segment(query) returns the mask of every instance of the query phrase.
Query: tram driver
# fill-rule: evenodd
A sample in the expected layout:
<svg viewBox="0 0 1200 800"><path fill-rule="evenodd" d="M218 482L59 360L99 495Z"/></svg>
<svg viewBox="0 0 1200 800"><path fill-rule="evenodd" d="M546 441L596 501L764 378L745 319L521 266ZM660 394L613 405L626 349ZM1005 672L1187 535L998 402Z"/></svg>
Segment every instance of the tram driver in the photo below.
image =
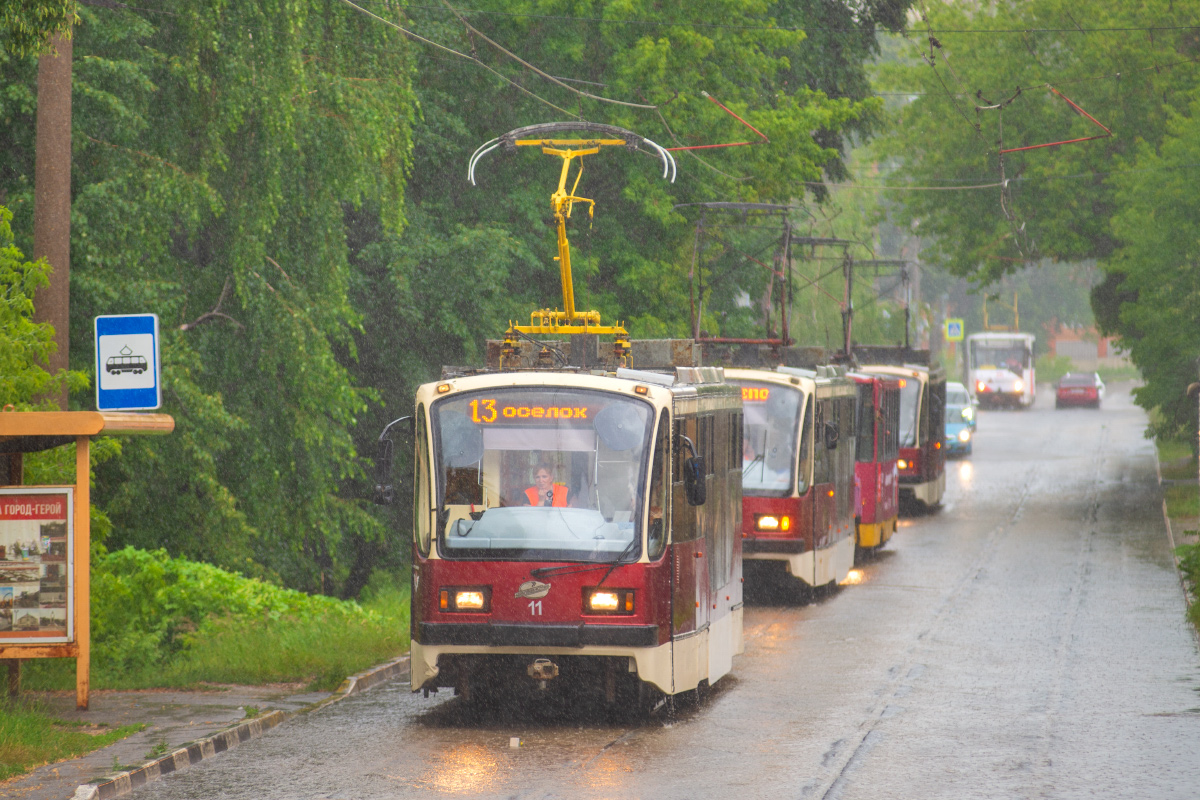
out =
<svg viewBox="0 0 1200 800"><path fill-rule="evenodd" d="M568 487L554 482L553 466L544 462L537 466L534 472L534 484L524 491L529 506L554 507L568 507Z"/></svg>

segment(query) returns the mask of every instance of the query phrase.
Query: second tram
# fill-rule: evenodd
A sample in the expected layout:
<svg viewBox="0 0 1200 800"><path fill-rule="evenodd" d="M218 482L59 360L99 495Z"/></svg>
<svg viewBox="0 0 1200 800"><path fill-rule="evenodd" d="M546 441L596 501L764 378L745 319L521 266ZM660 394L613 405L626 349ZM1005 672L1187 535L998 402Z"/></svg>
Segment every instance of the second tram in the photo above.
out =
<svg viewBox="0 0 1200 800"><path fill-rule="evenodd" d="M1004 406L1023 408L1031 406L1036 396L1034 346L1035 336L1031 334L1006 332L971 333L966 340L968 389L981 408Z"/></svg>
<svg viewBox="0 0 1200 800"><path fill-rule="evenodd" d="M855 547L855 385L840 367L821 367L811 370L780 366L775 369L726 369L727 380L741 387L744 415L742 469L743 504L742 529L744 559L783 562L788 573L813 588L843 581L853 566Z"/></svg>
<svg viewBox="0 0 1200 800"><path fill-rule="evenodd" d="M898 470L901 393L901 379L883 375L852 372L848 375L857 384L855 478L857 545L863 550L879 547L886 543L895 532L898 521Z"/></svg>

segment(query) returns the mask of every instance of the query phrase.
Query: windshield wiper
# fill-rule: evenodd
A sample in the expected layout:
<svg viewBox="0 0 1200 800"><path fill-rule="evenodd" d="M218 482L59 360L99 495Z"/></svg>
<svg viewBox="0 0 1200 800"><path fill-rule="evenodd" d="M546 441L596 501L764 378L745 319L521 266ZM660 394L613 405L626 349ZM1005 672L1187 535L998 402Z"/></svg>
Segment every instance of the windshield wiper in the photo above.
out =
<svg viewBox="0 0 1200 800"><path fill-rule="evenodd" d="M756 464L763 463L765 464L765 452L764 454L756 455L750 463L744 466L743 471L743 476L746 476L749 472Z"/></svg>
<svg viewBox="0 0 1200 800"><path fill-rule="evenodd" d="M635 534L624 550L611 562L609 562L609 569L597 584L597 588L603 584L616 568L624 563L626 558L631 555L635 545L640 544L640 538Z"/></svg>
<svg viewBox="0 0 1200 800"><path fill-rule="evenodd" d="M641 542L636 533L625 548L614 560L596 563L578 561L550 567L538 567L530 570L530 576L537 578L580 573L608 568L604 577L598 582L597 586L601 585L616 567L629 562L625 561L632 552L635 546Z"/></svg>
<svg viewBox="0 0 1200 800"><path fill-rule="evenodd" d="M607 566L608 562L597 563L577 561L550 567L538 567L530 570L530 575L535 578L555 576L600 570Z"/></svg>

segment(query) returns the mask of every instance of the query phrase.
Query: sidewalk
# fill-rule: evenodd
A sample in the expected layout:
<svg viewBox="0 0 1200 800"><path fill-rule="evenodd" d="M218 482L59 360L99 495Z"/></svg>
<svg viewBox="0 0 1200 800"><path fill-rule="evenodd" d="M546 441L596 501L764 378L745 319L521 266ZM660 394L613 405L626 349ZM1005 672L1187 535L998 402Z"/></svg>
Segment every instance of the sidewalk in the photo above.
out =
<svg viewBox="0 0 1200 800"><path fill-rule="evenodd" d="M0 783L0 797L27 800L105 799L116 797L162 775L216 755L284 722L295 714L308 712L386 681L408 675L407 655L348 678L336 691L311 693L293 685L216 687L203 691L152 690L91 692L89 710L77 711L74 692L27 693L22 696L59 718L104 726L108 729L131 724L146 724L145 730L79 758L40 767L30 773Z"/></svg>

